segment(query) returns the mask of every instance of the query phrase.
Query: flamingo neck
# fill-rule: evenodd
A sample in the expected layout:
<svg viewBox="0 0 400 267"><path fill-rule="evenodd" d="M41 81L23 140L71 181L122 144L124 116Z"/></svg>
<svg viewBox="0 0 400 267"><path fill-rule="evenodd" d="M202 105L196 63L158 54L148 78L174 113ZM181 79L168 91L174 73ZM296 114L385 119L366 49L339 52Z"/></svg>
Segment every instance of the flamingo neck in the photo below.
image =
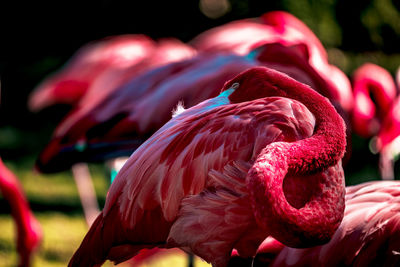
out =
<svg viewBox="0 0 400 267"><path fill-rule="evenodd" d="M299 247L320 244L328 241L338 227L343 216L344 208L344 196L345 192L343 172L340 161L344 154L346 145L345 123L328 100L307 86L292 79L281 73L260 67L252 69L233 79L232 83L237 82L242 86L248 86L250 90L236 91L228 98L234 102L243 99L259 96L281 96L291 98L301 102L313 113L316 119L316 124L313 136L305 139L289 143L285 142L276 142L268 145L262 150L248 174L247 181L257 222L266 228L278 240L286 245ZM295 207L289 203L285 196L283 186L285 178L291 176L304 177L304 180L313 181L309 184L312 189L309 197L302 207ZM252 77L250 82L245 80L248 76ZM225 86L230 86L229 81Z"/></svg>
<svg viewBox="0 0 400 267"><path fill-rule="evenodd" d="M226 83L223 90L231 89L233 84L237 83L239 87L249 87L249 90L235 90L229 97L230 102L234 103L246 101L263 97L279 96L294 99L302 103L315 115L316 121L314 136L291 144L292 148L290 152L292 156L289 170L301 173L318 172L336 164L343 157L346 146L346 128L343 120L329 101L329 100L310 88L310 87L297 81L282 73L263 67L256 67L242 73L232 80Z"/></svg>

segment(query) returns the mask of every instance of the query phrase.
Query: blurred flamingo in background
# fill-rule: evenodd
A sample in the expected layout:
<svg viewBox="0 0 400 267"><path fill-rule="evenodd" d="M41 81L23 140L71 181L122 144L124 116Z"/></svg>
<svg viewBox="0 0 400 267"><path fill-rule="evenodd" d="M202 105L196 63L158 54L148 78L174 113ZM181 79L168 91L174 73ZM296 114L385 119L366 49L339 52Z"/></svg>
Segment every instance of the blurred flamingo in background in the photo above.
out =
<svg viewBox="0 0 400 267"><path fill-rule="evenodd" d="M29 105L32 110L37 110L49 105L59 103L68 103L77 107L82 111L89 109L108 96L112 91L129 78L154 67L193 56L196 53L194 49L173 38L163 39L156 42L143 35L122 35L109 37L86 45L78 51L63 70L45 80L32 94L29 101ZM70 165L76 183L88 225L90 225L98 214L99 210L88 167L85 163Z"/></svg>
<svg viewBox="0 0 400 267"><path fill-rule="evenodd" d="M394 163L400 154L400 96L397 97L387 113L382 123L380 130L375 139L374 145L375 151L380 153L380 165L381 175L383 179L395 179L394 167ZM400 88L400 67L396 74L396 81L399 88Z"/></svg>
<svg viewBox="0 0 400 267"><path fill-rule="evenodd" d="M286 46L296 45L301 43L306 45L309 53L314 56L312 61L318 62L321 61L327 61L327 54L323 46L319 40L309 28L301 21L289 13L284 11L272 11L264 14L257 18L251 18L234 21L228 23L211 29L199 34L188 43L200 51L231 51L239 54L244 55L260 45L267 43L280 43Z"/></svg>
<svg viewBox="0 0 400 267"><path fill-rule="evenodd" d="M350 81L342 71L328 62L328 55L322 44L312 31L300 20L288 12L282 11L272 11L264 14L258 18L246 19L231 22L221 26L213 28L198 35L189 43L194 47L200 51L230 51L241 55L245 55L256 48L267 43L278 43L284 46L304 45L308 56L309 64L330 84L329 89L339 103L342 109L348 113L350 112L353 106L353 99Z"/></svg>
<svg viewBox="0 0 400 267"><path fill-rule="evenodd" d="M28 105L32 111L37 111L51 105L60 104L69 104L74 106L83 98L88 98L92 100L94 98L105 97L111 89L116 87L123 82L126 77L131 77L151 68L193 56L196 52L193 48L173 38L166 38L155 41L145 35L133 34L110 36L87 44L80 48L62 69L46 78L30 95ZM99 81L102 76L108 77ZM86 104L87 100L82 100Z"/></svg>
<svg viewBox="0 0 400 267"><path fill-rule="evenodd" d="M86 94L82 98L75 106L75 112L79 114L91 109L105 99L115 90L140 74L155 68L172 63L192 58L197 54L196 50L176 39L172 38L164 38L157 41L154 45L150 52L138 62L133 62L133 64L127 64L123 67L115 68L111 68L107 71L97 75L88 89Z"/></svg>
<svg viewBox="0 0 400 267"><path fill-rule="evenodd" d="M380 169L382 178L387 180L395 178L394 167L394 163L400 154L400 97L397 98L391 108L384 120L380 131L376 138L375 146L376 150L380 155Z"/></svg>
<svg viewBox="0 0 400 267"><path fill-rule="evenodd" d="M11 207L11 212L16 224L16 231L17 249L19 256L19 262L18 266L24 267L31 266L32 255L39 246L42 238L42 230L39 223L30 209L28 201L27 201L21 186L16 176L8 169L0 158L0 190L3 196L8 202Z"/></svg>
<svg viewBox="0 0 400 267"><path fill-rule="evenodd" d="M366 63L356 69L352 76L353 84L354 105L352 119L352 126L355 133L365 138L370 138L376 135L380 130L382 122L388 113L397 94L397 88L392 76L387 70L373 63Z"/></svg>
<svg viewBox="0 0 400 267"><path fill-rule="evenodd" d="M89 92L89 99L98 94L105 95L108 91L124 81L125 76L131 77L151 68L190 57L196 54L196 50L189 46L173 38L167 38L156 41L145 35L139 34L127 34L121 35L111 36L88 43L79 49L63 68L43 80L31 94L29 98L28 107L33 111L38 111L46 107L57 104L68 104L74 106ZM112 76L104 79L103 82L112 82L112 85L99 85L98 78L105 76Z"/></svg>
<svg viewBox="0 0 400 267"><path fill-rule="evenodd" d="M383 68L373 63L366 63L355 70L352 78L353 80L354 107L352 117L352 125L354 132L364 138L371 138L371 148L372 152L380 154L380 171L382 179L394 179L393 163L395 155L399 153L398 145L394 141L400 133L399 104L397 104L398 92L395 82L391 74Z"/></svg>
<svg viewBox="0 0 400 267"><path fill-rule="evenodd" d="M258 250L257 255L252 266L350 266L399 266L400 260L400 182L396 181L374 181L352 186L346 187L346 205L344 218L341 224L329 243L324 245L311 248L301 249L290 248L271 238L265 240Z"/></svg>
<svg viewBox="0 0 400 267"><path fill-rule="evenodd" d="M154 41L144 35L123 35L119 36L113 36L87 44L78 50L75 54L62 69L46 78L31 94L28 105L32 111L37 111L54 104L68 104L72 105L78 102L79 100L86 92L95 78L103 72L110 69L123 67L136 64L152 52L155 45Z"/></svg>
<svg viewBox="0 0 400 267"><path fill-rule="evenodd" d="M252 256L261 242L270 235L285 244L296 247L307 247L327 242L340 223L344 208L344 176L340 161L345 149L345 126L343 120L328 101L309 87L279 72L262 67L247 70L225 84L220 95L184 111L180 110L172 119L136 150L118 174L109 191L104 210L98 217L70 262L69 266L90 266L99 265L108 259L118 262L131 258L143 248L160 247L179 247L186 251L195 253L215 266L226 266L233 248L237 249L240 255Z"/></svg>

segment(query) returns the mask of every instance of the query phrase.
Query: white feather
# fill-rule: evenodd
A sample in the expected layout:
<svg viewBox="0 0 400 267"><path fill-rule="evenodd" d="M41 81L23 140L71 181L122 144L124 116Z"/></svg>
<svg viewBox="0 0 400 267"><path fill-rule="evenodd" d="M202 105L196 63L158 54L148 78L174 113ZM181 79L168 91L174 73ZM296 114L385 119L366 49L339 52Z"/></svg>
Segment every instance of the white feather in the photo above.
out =
<svg viewBox="0 0 400 267"><path fill-rule="evenodd" d="M183 112L185 111L185 110L184 106L183 101L179 101L177 105L172 111L172 117L176 117L177 116Z"/></svg>

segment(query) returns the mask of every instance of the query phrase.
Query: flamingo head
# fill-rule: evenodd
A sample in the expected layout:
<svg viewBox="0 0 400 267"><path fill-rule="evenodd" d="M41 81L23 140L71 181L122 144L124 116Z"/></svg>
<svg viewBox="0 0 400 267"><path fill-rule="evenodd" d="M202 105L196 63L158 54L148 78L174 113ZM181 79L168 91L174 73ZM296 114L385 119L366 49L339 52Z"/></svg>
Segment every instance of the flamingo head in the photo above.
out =
<svg viewBox="0 0 400 267"><path fill-rule="evenodd" d="M262 67L257 67L244 72L225 84L224 89L234 89L229 97L230 101L235 103L270 96L280 96L294 99L303 103L315 115L316 123L313 135L308 138L291 142L275 142L268 145L259 153L247 175L247 183L251 198L255 218L260 227L264 228L268 234L287 246L296 247L306 247L318 245L328 242L340 224L344 213L344 200L345 192L344 175L341 163L346 144L345 123L328 100L307 86L279 72Z"/></svg>

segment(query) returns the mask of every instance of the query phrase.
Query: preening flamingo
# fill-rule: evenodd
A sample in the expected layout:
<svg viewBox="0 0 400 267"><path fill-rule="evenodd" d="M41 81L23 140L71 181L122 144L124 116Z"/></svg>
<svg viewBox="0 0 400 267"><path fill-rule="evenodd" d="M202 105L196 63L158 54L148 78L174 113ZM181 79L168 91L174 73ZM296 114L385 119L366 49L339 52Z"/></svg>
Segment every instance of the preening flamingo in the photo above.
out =
<svg viewBox="0 0 400 267"><path fill-rule="evenodd" d="M239 73L249 67L263 65L283 72L303 83L307 84L331 100L336 107L340 110L340 104L329 89L329 85L309 63L308 54L303 45L287 47L277 43L263 45L245 56L241 56L225 52L213 53L203 53L192 58L153 69L132 79L120 88L115 90L106 98L95 105L91 104L76 108L57 128L51 141L41 154L37 162L37 168L44 172L52 172L69 168L74 163L80 161L99 161L120 156L128 156L146 139L170 119L172 110L180 100L187 107L191 107L206 99L217 96L225 81L232 78Z"/></svg>
<svg viewBox="0 0 400 267"><path fill-rule="evenodd" d="M27 267L31 265L31 259L33 254L40 244L42 237L42 230L39 223L30 209L29 204L25 197L23 190L16 176L8 169L0 158L0 190L4 198L7 200L11 207L11 212L16 224L16 231L17 249L19 256L19 266Z"/></svg>
<svg viewBox="0 0 400 267"><path fill-rule="evenodd" d="M240 255L252 256L261 242L270 235L285 244L296 247L306 247L328 242L340 223L344 208L344 178L340 160L345 150L345 124L328 100L305 85L279 72L263 67L257 67L243 72L225 84L220 95L205 101L175 116L136 150L118 174L109 191L104 209L94 223L70 262L68 266L99 266L107 259L119 262L131 258L143 248L158 247L179 247L186 251L195 253L215 266L227 266L232 249L236 248Z"/></svg>
<svg viewBox="0 0 400 267"><path fill-rule="evenodd" d="M254 262L252 266L307 266L307 267L318 266L400 266L400 181L373 181L353 186L346 187L346 205L344 218L341 224L329 243L324 245L311 248L301 249L297 249L286 247L275 240L271 239L266 240L260 247Z"/></svg>

